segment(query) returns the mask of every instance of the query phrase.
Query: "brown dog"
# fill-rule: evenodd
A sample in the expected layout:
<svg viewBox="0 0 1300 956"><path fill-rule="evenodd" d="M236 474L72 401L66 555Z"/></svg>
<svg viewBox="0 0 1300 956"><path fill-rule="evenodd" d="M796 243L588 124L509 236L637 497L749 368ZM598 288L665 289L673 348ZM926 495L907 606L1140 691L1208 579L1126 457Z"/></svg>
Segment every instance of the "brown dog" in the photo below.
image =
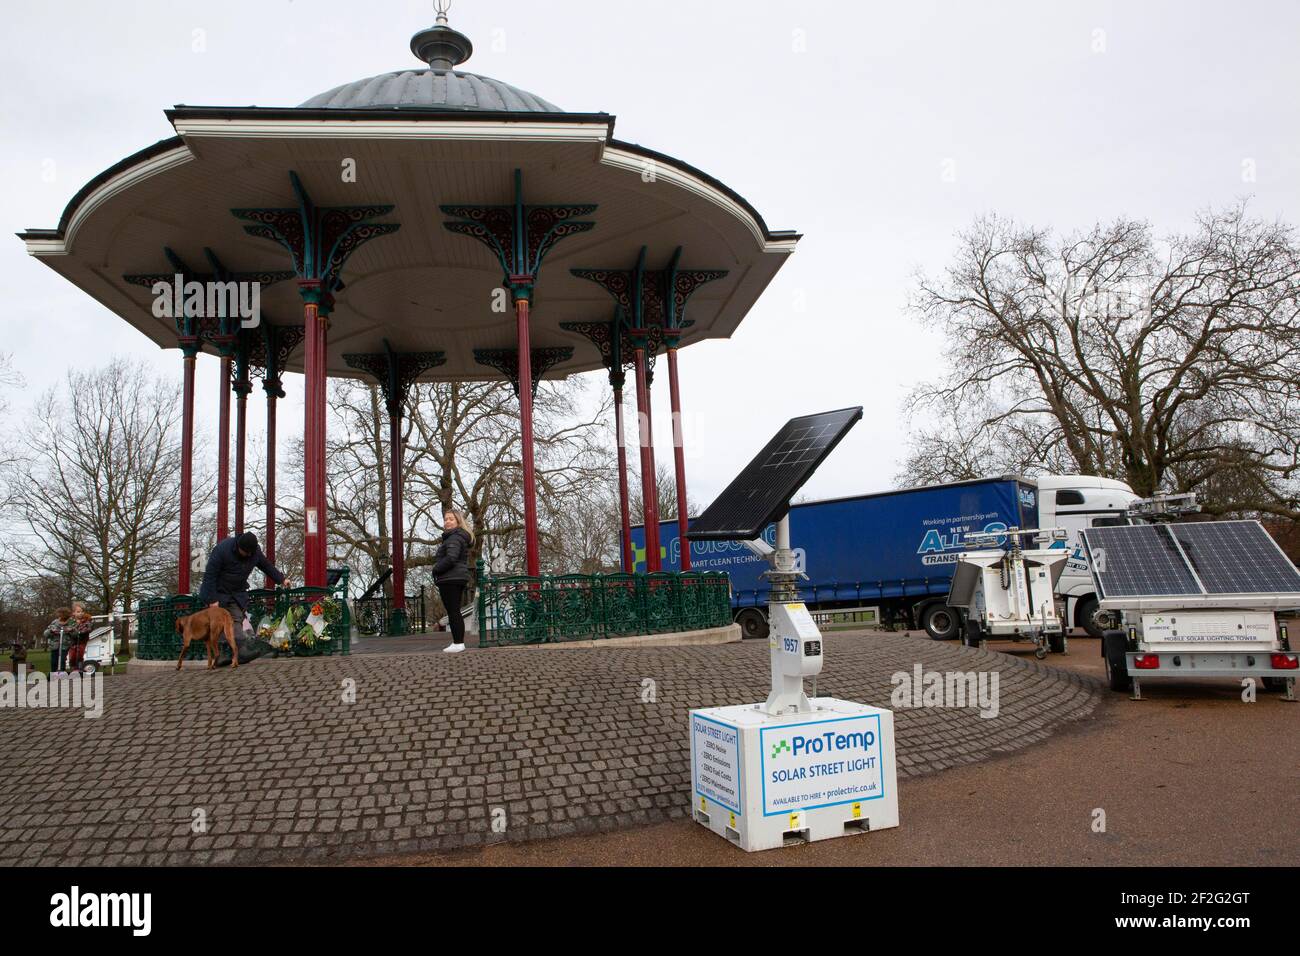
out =
<svg viewBox="0 0 1300 956"><path fill-rule="evenodd" d="M223 634L232 651L231 668L238 667L238 651L233 634L233 621L229 612L220 607L208 607L190 616L178 618L176 622L176 632L184 637L176 670L182 669L185 656L192 641L201 640L207 645L208 659L208 669L215 669L219 648L219 643Z"/></svg>

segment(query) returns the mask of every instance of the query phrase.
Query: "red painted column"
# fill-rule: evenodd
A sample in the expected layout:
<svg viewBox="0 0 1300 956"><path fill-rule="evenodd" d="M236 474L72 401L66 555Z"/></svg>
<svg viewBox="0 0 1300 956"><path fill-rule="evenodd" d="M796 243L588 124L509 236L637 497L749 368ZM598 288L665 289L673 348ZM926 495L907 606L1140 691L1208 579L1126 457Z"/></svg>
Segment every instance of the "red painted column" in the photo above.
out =
<svg viewBox="0 0 1300 956"><path fill-rule="evenodd" d="M192 474L195 372L197 345L183 345L184 352L183 365L182 447L181 451L178 565L178 578L177 589L179 594L189 594L191 586L191 530L192 508Z"/></svg>
<svg viewBox="0 0 1300 956"><path fill-rule="evenodd" d="M318 353L321 349L320 330L322 324L317 303L308 301L304 310L304 366L305 382L304 405L304 584L308 586L324 586L324 569L317 565L318 548L316 544L324 531L319 499L318 464L324 449L318 450L319 430L316 394L318 386Z"/></svg>
<svg viewBox="0 0 1300 956"><path fill-rule="evenodd" d="M392 575L392 609L405 611L405 585L403 495L403 459L401 427L402 411L400 406L389 407L390 433L390 466L391 528L392 555L391 559Z"/></svg>
<svg viewBox="0 0 1300 956"><path fill-rule="evenodd" d="M623 565L628 574L633 571L635 561L630 529L629 489L627 477L626 446L623 410L623 395L621 387L616 387L614 391L618 476L622 538L622 553Z"/></svg>
<svg viewBox="0 0 1300 956"><path fill-rule="evenodd" d="M524 296L516 296L518 352L518 379L521 420L521 459L522 463L526 552L526 574L537 577L540 573L539 541L537 521L532 404L532 380L529 320L529 299Z"/></svg>
<svg viewBox="0 0 1300 956"><path fill-rule="evenodd" d="M265 539L263 549L268 561L274 565L275 560L276 538L276 413L280 387L278 380L268 378L263 384L267 394L267 418L266 430L267 434L266 469L266 516ZM268 576L265 583L267 590L275 587L274 581Z"/></svg>
<svg viewBox="0 0 1300 956"><path fill-rule="evenodd" d="M646 547L646 572L656 572L660 570L660 549L657 504L657 488L653 450L653 438L646 356L645 348L636 348L634 352L637 382L637 402L639 422L639 437Z"/></svg>
<svg viewBox="0 0 1300 956"><path fill-rule="evenodd" d="M671 344L667 351L670 387L670 398L673 423L673 434L676 486L677 514L679 533L680 567L683 572L691 570L690 550L688 537L687 492L685 473L683 430L681 416L677 356L677 347Z"/></svg>
<svg viewBox="0 0 1300 956"><path fill-rule="evenodd" d="M234 518L234 533L239 536L244 530L245 508L246 429L247 399L251 386L247 381L240 381L233 386L236 394L235 465L234 485L235 489Z"/></svg>
<svg viewBox="0 0 1300 956"><path fill-rule="evenodd" d="M231 357L223 355L220 361L218 442L217 511L217 538L219 542L229 536L229 509L230 489L229 485L230 463L229 453Z"/></svg>
<svg viewBox="0 0 1300 956"><path fill-rule="evenodd" d="M325 587L327 575L327 546L328 542L326 446L327 436L327 363L328 316L333 305L328 299L320 308L317 325L318 343L316 358L316 409L315 426L317 435L316 446L316 469L319 534L316 539L317 557L318 586Z"/></svg>

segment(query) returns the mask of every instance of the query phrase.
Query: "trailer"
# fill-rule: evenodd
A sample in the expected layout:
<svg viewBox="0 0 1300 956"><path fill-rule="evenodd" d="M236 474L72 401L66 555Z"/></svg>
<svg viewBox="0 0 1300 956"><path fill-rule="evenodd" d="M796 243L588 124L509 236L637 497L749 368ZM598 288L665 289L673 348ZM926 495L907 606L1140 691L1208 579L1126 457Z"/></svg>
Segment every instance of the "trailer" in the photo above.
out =
<svg viewBox="0 0 1300 956"><path fill-rule="evenodd" d="M1266 690L1282 691L1286 701L1295 701L1295 683L1300 671L1300 656L1293 652L1288 632L1300 607L1300 573L1258 521L1240 520L1132 525L1091 529L1082 533L1102 608L1116 616L1119 627L1106 631L1101 645L1110 689L1128 693L1139 701L1144 681L1219 678L1253 682Z"/></svg>
<svg viewBox="0 0 1300 956"><path fill-rule="evenodd" d="M948 606L958 610L964 619L964 645L976 648L989 639L1033 642L1040 661L1049 653L1066 653L1068 644L1056 592L1067 557L1065 549L1051 546L1067 538L1064 529L1041 530L1012 528L1003 534L979 533L967 537L967 545L974 549L960 553L947 600Z"/></svg>
<svg viewBox="0 0 1300 956"><path fill-rule="evenodd" d="M1084 527L1128 521L1126 509L1135 496L1122 482L1084 476L1047 476L1036 479L1004 476L793 504L789 512L798 574L798 597L818 619L833 627L835 616L867 618L888 626L921 627L935 640L954 640L962 635L962 613L947 603L952 577L967 534L1005 532L1008 528L1062 527L1068 535L1051 546L1067 554L1057 591L1064 602L1064 620L1099 636L1098 607L1078 533ZM768 568L764 558L740 541L692 541L689 553L692 570L726 571L731 579L734 617L747 638L766 638L770 586L762 573ZM661 570L680 570L682 544L675 519L660 524ZM634 565L624 571L646 571L644 527L632 527ZM776 543L775 525L764 530L762 538L770 547Z"/></svg>

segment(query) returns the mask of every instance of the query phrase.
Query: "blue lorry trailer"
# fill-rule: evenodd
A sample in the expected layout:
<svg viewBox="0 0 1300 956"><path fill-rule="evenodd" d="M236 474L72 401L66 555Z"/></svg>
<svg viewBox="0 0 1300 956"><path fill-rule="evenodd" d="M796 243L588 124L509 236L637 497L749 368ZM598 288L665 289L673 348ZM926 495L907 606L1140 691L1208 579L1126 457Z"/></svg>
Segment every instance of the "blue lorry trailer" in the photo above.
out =
<svg viewBox="0 0 1300 956"><path fill-rule="evenodd" d="M1039 527L1038 490L1033 480L1008 477L977 480L793 504L790 510L790 534L800 568L809 578L799 583L800 597L813 611L876 607L882 622L924 628L936 639L951 639L960 633L959 615L944 604L964 535L972 532ZM693 541L689 543L692 570L727 571L731 580L733 610L746 637L765 637L767 632L766 609L769 588L763 576L768 564L740 541ZM661 570L680 570L681 543L676 519L660 523ZM646 571L644 526L631 528L637 573ZM775 524L763 532L768 544L775 543Z"/></svg>

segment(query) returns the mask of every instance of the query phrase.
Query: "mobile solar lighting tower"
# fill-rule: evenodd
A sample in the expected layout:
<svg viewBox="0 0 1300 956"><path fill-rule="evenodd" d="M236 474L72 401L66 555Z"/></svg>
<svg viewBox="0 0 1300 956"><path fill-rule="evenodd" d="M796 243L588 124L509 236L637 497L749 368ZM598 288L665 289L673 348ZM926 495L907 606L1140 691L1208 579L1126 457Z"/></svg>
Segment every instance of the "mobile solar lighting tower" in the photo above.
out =
<svg viewBox="0 0 1300 956"><path fill-rule="evenodd" d="M1142 681L1208 678L1254 679L1263 689L1282 691L1285 700L1294 702L1296 677L1300 675L1300 656L1293 652L1288 630L1300 605L1300 572L1258 521L1242 520L1093 527L1081 533L1101 607L1119 617L1120 628L1104 632L1102 650L1111 689L1131 692L1133 700L1140 700Z"/></svg>
<svg viewBox="0 0 1300 956"><path fill-rule="evenodd" d="M765 702L691 710L689 715L692 765L691 803L694 820L749 852L898 826L899 822L893 716L888 710L828 697L807 697L803 680L821 673L824 661L822 635L798 595L798 573L790 539L789 506L792 497L863 414L859 407L792 419L690 527L689 539L751 542L768 557L771 690ZM775 549L759 543L765 528L776 522Z"/></svg>
<svg viewBox="0 0 1300 956"><path fill-rule="evenodd" d="M963 612L965 625L964 644L975 648L986 639L1033 641L1040 661L1048 652L1065 653L1067 648L1064 624L1057 610L1056 587L1069 556L1063 545L1068 536L1064 528L1023 530L1014 527L1001 532L981 532L965 535L964 544L970 549L959 554L946 604ZM1043 547L1024 548L1025 540Z"/></svg>

